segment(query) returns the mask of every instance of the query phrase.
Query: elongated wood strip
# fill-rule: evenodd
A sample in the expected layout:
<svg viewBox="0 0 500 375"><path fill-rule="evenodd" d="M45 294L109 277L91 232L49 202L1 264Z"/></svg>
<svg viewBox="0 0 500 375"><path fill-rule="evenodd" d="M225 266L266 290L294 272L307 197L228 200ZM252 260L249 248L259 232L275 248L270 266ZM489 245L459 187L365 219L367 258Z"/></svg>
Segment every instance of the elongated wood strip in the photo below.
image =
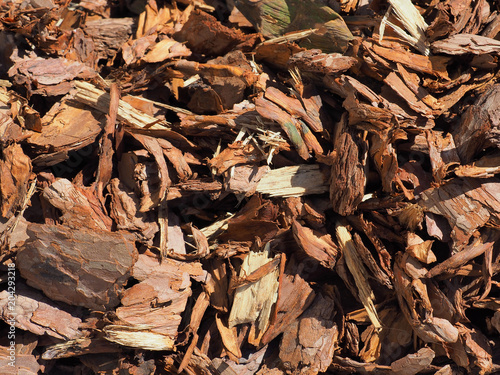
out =
<svg viewBox="0 0 500 375"><path fill-rule="evenodd" d="M356 285L358 288L358 294L361 301L366 310L371 322L377 330L382 328L382 326L373 302L374 294L367 280L368 276L367 272L356 250L355 245L349 232L346 227L341 222L337 222L336 227L336 235L346 260L347 266L354 278Z"/></svg>
<svg viewBox="0 0 500 375"><path fill-rule="evenodd" d="M263 194L268 194L272 197L278 196L282 197L301 196L311 194L320 194L328 191L329 187L327 183L328 177L320 169L318 164L312 165L302 165L279 168L274 170L270 170L260 181L257 186L256 191Z"/></svg>
<svg viewBox="0 0 500 375"><path fill-rule="evenodd" d="M130 125L138 128L161 129L169 129L169 123L165 121L161 121L145 113L135 109L129 104L120 99L118 108L117 119ZM108 113L110 102L110 95L87 82L79 81L75 81L74 85L76 89L74 96L75 100L90 106L104 113Z"/></svg>

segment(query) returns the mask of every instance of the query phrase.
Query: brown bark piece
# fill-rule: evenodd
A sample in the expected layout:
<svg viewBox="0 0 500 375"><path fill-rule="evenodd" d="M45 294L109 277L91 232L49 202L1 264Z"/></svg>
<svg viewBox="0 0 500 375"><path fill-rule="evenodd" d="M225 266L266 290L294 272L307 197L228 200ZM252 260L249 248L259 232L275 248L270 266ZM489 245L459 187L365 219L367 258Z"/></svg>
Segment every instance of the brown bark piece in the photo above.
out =
<svg viewBox="0 0 500 375"><path fill-rule="evenodd" d="M31 334L28 333L22 334L17 333L15 341L12 341L12 347L0 346L0 373L7 375L37 375L42 368L42 367L38 362L33 350L37 347L38 339ZM10 354L12 350L15 354L14 355Z"/></svg>
<svg viewBox="0 0 500 375"><path fill-rule="evenodd" d="M312 73L329 74L340 73L348 70L359 62L356 58L336 53L326 54L321 52L321 50L312 49L296 53L289 59L288 63L290 67L297 67L302 72Z"/></svg>
<svg viewBox="0 0 500 375"><path fill-rule="evenodd" d="M391 72L384 80L385 83L401 97L404 99L413 110L427 117L433 118L432 110L423 102L410 90L402 79L395 73Z"/></svg>
<svg viewBox="0 0 500 375"><path fill-rule="evenodd" d="M498 119L498 113L499 109L498 104L500 100L500 85L494 85L483 93L476 101L473 105L469 107L462 117L460 124L456 129L453 134L458 153L463 163L470 163L476 154L486 148L491 147L500 148L499 136L500 128L500 123Z"/></svg>
<svg viewBox="0 0 500 375"><path fill-rule="evenodd" d="M492 177L500 172L500 156L496 154L486 155L471 164L458 166L454 171L455 175L458 177L470 177L483 178Z"/></svg>
<svg viewBox="0 0 500 375"><path fill-rule="evenodd" d="M140 181L142 197L141 198L140 212L146 212L159 205L161 201L165 198L167 190L171 183L166 162L164 157L162 148L156 138L142 135L135 133L130 133L134 138L139 141L154 158L158 169L156 179L159 180L158 186L154 186L155 181L151 184L143 169L143 165L137 167L142 168L137 170L136 180Z"/></svg>
<svg viewBox="0 0 500 375"><path fill-rule="evenodd" d="M106 124L101 138L99 162L95 184L96 192L98 197L104 205L103 191L110 180L112 176L114 151L113 147L116 123L116 120L120 97L120 93L117 85L112 83L110 91L110 108L106 120Z"/></svg>
<svg viewBox="0 0 500 375"><path fill-rule="evenodd" d="M188 180L192 175L192 171L188 163L187 159L184 155L181 150L175 147L166 139L158 138L157 140L160 146L162 147L164 155L174 167L177 173L180 180L183 181Z"/></svg>
<svg viewBox="0 0 500 375"><path fill-rule="evenodd" d="M500 218L500 193L498 180L494 178L486 179L481 181L471 178L456 178L440 187L428 189L422 193L419 203L425 211L444 216L451 227L451 237L457 250L461 248L466 244L475 230L482 226L490 220L497 223Z"/></svg>
<svg viewBox="0 0 500 375"><path fill-rule="evenodd" d="M391 363L391 368L394 374L401 375L414 375L427 368L432 362L435 356L435 354L433 350L429 348L422 348L414 354L410 354L398 360Z"/></svg>
<svg viewBox="0 0 500 375"><path fill-rule="evenodd" d="M83 105L74 102L64 101L53 106L49 112L42 119L42 132L33 135L28 142L36 151L40 155L34 159L34 164L45 166L50 166L66 160L70 151L81 150L80 154L82 158L88 156L90 152L85 147L93 143L101 131L104 124L104 117L99 112L86 109Z"/></svg>
<svg viewBox="0 0 500 375"><path fill-rule="evenodd" d="M330 187L330 197L334 211L342 215L349 215L354 212L363 198L366 179L364 167L364 160L366 153L366 149L363 149L363 143L359 138L355 132L345 129L337 139L334 146L336 154L332 163Z"/></svg>
<svg viewBox="0 0 500 375"><path fill-rule="evenodd" d="M403 49L393 49L382 47L376 44L366 44L367 47L373 50L373 52L391 61L402 64L406 67L416 71L434 75L441 78L448 80L449 78L446 66L450 59L442 56L431 56L431 57L410 53Z"/></svg>
<svg viewBox="0 0 500 375"><path fill-rule="evenodd" d="M461 266L478 256L479 256L488 251L494 246L494 242L498 239L493 233L489 236L485 233L482 238L476 239L471 245L467 246L447 259L435 266L427 272L426 277L434 277L442 273L452 273Z"/></svg>
<svg viewBox="0 0 500 375"><path fill-rule="evenodd" d="M97 229L91 230L82 228L77 230L62 226L31 224L27 227L30 238L20 249L17 258L20 272L23 277L27 279L28 284L40 289L50 298L70 304L100 310L115 307L119 302L119 295L124 284L129 277L131 268L137 259L137 251L134 243L130 236L123 233L113 233ZM95 248L98 242L100 247ZM60 281L54 284L55 279Z"/></svg>
<svg viewBox="0 0 500 375"><path fill-rule="evenodd" d="M229 144L227 148L209 161L209 166L215 169L216 174L221 174L233 166L240 164L250 164L265 160L265 156L260 150L250 143L245 144L240 141L238 141L232 144Z"/></svg>
<svg viewBox="0 0 500 375"><path fill-rule="evenodd" d="M285 274L281 282L281 292L276 307L277 313L277 317L271 324L265 333L261 340L261 345L265 345L275 338L275 337L284 332L289 328L290 324L294 322L308 307L313 301L316 294L312 289L307 282L298 275L294 277L290 275Z"/></svg>
<svg viewBox="0 0 500 375"><path fill-rule="evenodd" d="M305 312L286 330L280 344L280 358L285 368L293 373L299 373L316 374L327 370L332 361L334 352L338 347L339 329L333 319L336 314L335 304L332 298L327 295L318 294L315 299Z"/></svg>
<svg viewBox="0 0 500 375"><path fill-rule="evenodd" d="M194 52L199 53L203 53L211 55L221 55L228 52L239 44L249 43L253 37L252 35L249 36L224 26L216 20L216 18L200 10L193 11L188 20L180 31L173 36L178 41L186 42L189 48Z"/></svg>
<svg viewBox="0 0 500 375"><path fill-rule="evenodd" d="M298 221L294 220L292 227L294 238L307 255L318 261L322 265L327 268L333 269L333 268L338 257L339 251L329 234L321 234L306 227L301 225Z"/></svg>
<svg viewBox="0 0 500 375"><path fill-rule="evenodd" d="M0 315L5 322L15 315L15 324L16 328L28 331L40 336L45 334L60 339L75 339L82 336L83 332L79 330L82 322L81 319L66 311L49 299L45 297L39 292L26 286L22 283L17 283L14 305L15 307L14 312L8 307L13 305L9 303L10 299L8 299L9 294L5 291L0 293Z"/></svg>
<svg viewBox="0 0 500 375"><path fill-rule="evenodd" d="M429 153L434 179L438 184L445 178L450 170L460 164L460 160L456 150L455 144L450 133L446 134L446 136L435 131L427 130L426 134L429 147Z"/></svg>
<svg viewBox="0 0 500 375"><path fill-rule="evenodd" d="M106 18L101 19L91 20L85 23L84 31L91 37L95 44L95 48L99 58L112 58L116 53L129 38L132 33L133 27L135 21L131 18Z"/></svg>
<svg viewBox="0 0 500 375"><path fill-rule="evenodd" d="M9 71L9 75L16 78L18 84L26 84L33 87L34 93L51 96L67 94L71 88L71 84L69 82L76 78L85 79L95 78L97 74L94 70L83 64L75 61L71 61L63 58L52 58L46 59L38 57L34 59L22 60L14 65Z"/></svg>
<svg viewBox="0 0 500 375"><path fill-rule="evenodd" d="M404 255L399 254L396 260L396 264L394 268L394 284L399 304L408 323L412 326L413 330L417 336L426 342L433 343L446 343L450 344L454 343L458 340L459 332L457 328L448 320L433 315L433 308L426 288L420 278L425 275L426 271L418 262L406 254Z"/></svg>
<svg viewBox="0 0 500 375"><path fill-rule="evenodd" d="M261 179L269 170L269 166L243 165L236 165L230 174L229 172L225 179L225 191L229 192L233 192L237 194L245 194L245 196L250 196L254 194Z"/></svg>
<svg viewBox="0 0 500 375"><path fill-rule="evenodd" d="M27 193L29 180L31 177L32 168L30 159L24 153L20 145L16 144L12 144L2 150L2 158L0 161L0 209L2 217L10 218L20 206L21 203Z"/></svg>
<svg viewBox="0 0 500 375"><path fill-rule="evenodd" d="M184 45L170 38L165 38L151 47L150 49L142 59L144 62L151 63L155 63L160 62L178 57L187 57L191 55L191 51Z"/></svg>
<svg viewBox="0 0 500 375"><path fill-rule="evenodd" d="M443 40L435 41L432 45L432 51L435 53L442 53L450 55L474 54L478 55L488 53L498 54L500 51L500 42L494 39L478 35L470 34L457 34Z"/></svg>
<svg viewBox="0 0 500 375"><path fill-rule="evenodd" d="M131 191L116 178L110 181L108 188L111 195L111 206L110 215L117 225L117 230L127 230L132 231L138 238L138 239L147 243L151 242L159 229L152 213L139 211L139 200L132 191Z"/></svg>
<svg viewBox="0 0 500 375"><path fill-rule="evenodd" d="M57 209L61 210L62 214L60 220L66 225L73 228L78 228L82 227L92 229L108 230L112 227L112 222L109 217L105 215L101 204L93 194L88 192L88 189L78 187L72 184L69 180L61 178L56 180L49 186L44 189L42 195L45 200Z"/></svg>
<svg viewBox="0 0 500 375"><path fill-rule="evenodd" d="M277 67L281 69L287 69L290 57L299 52L305 50L294 43L261 43L255 49L257 61L263 61Z"/></svg>

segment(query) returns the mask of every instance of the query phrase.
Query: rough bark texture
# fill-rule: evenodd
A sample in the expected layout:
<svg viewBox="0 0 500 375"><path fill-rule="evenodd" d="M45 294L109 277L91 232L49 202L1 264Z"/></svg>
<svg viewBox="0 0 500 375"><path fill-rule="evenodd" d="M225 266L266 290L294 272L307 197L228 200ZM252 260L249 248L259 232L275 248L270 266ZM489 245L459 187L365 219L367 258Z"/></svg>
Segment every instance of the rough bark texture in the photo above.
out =
<svg viewBox="0 0 500 375"><path fill-rule="evenodd" d="M490 0L389 1L353 0L138 0L110 1L17 0L0 2L0 323L0 374L186 374L190 375L441 374L492 374L500 372L500 139L499 135L500 19L498 2Z"/></svg>

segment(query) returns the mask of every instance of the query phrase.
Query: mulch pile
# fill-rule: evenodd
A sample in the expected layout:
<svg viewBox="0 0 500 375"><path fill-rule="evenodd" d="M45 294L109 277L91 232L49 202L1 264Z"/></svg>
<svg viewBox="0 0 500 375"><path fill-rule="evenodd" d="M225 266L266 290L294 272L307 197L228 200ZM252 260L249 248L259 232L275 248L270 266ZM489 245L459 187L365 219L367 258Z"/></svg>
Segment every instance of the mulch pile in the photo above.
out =
<svg viewBox="0 0 500 375"><path fill-rule="evenodd" d="M0 286L0 374L210 374L214 375L343 374L490 374L500 371L500 69L500 5L488 0L329 0L160 0L84 1L31 0L0 2Z"/></svg>

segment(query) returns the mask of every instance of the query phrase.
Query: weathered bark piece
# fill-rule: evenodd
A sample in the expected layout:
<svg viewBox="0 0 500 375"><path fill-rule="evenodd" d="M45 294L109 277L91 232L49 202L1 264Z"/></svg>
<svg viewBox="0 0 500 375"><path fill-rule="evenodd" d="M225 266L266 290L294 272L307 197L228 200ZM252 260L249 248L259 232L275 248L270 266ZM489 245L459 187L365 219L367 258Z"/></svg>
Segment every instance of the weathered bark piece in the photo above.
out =
<svg viewBox="0 0 500 375"><path fill-rule="evenodd" d="M409 347L410 349L412 342L412 330L398 306L390 305L386 305L380 312L379 316L382 323L382 328L378 331L372 324L365 330L357 340L361 340L364 345L359 352L359 357L365 362L369 362L378 361L382 363L389 363L402 356ZM353 323L369 323L369 318L365 309L361 309L347 314L346 318Z"/></svg>
<svg viewBox="0 0 500 375"><path fill-rule="evenodd" d="M361 237L358 233L354 233L353 240L355 244L356 251L357 251L359 256L370 272L372 277L381 285L385 286L389 289L393 289L391 280L388 275L384 273L375 260L371 253L362 241Z"/></svg>
<svg viewBox="0 0 500 375"><path fill-rule="evenodd" d="M467 111L463 114L459 125L453 133L453 135L459 156L463 163L470 163L476 154L489 147L500 148L500 122L498 118L500 109L499 105L500 99L500 85L494 85L485 91Z"/></svg>
<svg viewBox="0 0 500 375"><path fill-rule="evenodd" d="M329 234L323 234L301 225L298 221L294 220L292 225L292 229L294 237L297 242L307 255L316 260L323 266L330 269L334 268L337 259L339 255L339 251Z"/></svg>
<svg viewBox="0 0 500 375"><path fill-rule="evenodd" d="M242 52L238 51L232 51L223 56L208 61L207 64L200 64L197 72L209 86L217 94L221 101L224 109L232 109L238 103L244 100L245 91L251 84L255 82L257 78L245 56Z"/></svg>
<svg viewBox="0 0 500 375"><path fill-rule="evenodd" d="M254 44L250 42L255 38L251 35L246 35L239 31L227 28L217 21L215 17L199 10L195 10L190 16L188 20L180 31L174 35L175 39L182 42L186 42L188 47L194 52L212 55L221 55L226 53L240 44Z"/></svg>
<svg viewBox="0 0 500 375"><path fill-rule="evenodd" d="M28 191L28 182L31 177L32 169L30 158L24 154L23 150L19 144L13 144L1 150L0 171L0 208L1 216L5 218L12 217L20 206Z"/></svg>
<svg viewBox="0 0 500 375"><path fill-rule="evenodd" d="M419 203L425 211L444 216L447 220L451 228L451 236L455 249L458 250L467 244L473 232L477 229L481 227L490 220L496 224L500 219L500 183L496 178L482 179L480 180L472 178L457 178L439 187L428 189L422 193Z"/></svg>
<svg viewBox="0 0 500 375"><path fill-rule="evenodd" d="M454 174L458 177L467 177L484 178L493 177L495 175L500 173L500 155L496 154L486 155L482 157L478 160L470 164L457 166L459 167L453 170Z"/></svg>
<svg viewBox="0 0 500 375"><path fill-rule="evenodd" d="M177 173L180 180L185 181L189 179L192 175L192 171L185 156L182 151L174 146L166 139L158 138L157 140L159 144L162 148L164 155L174 167Z"/></svg>
<svg viewBox="0 0 500 375"><path fill-rule="evenodd" d="M135 21L131 18L105 18L103 19L97 19L86 22L84 29L87 34L91 37L94 42L97 53L99 58L112 58L116 53L129 38L132 32Z"/></svg>
<svg viewBox="0 0 500 375"><path fill-rule="evenodd" d="M229 358L234 361L238 361L242 356L240 348L238 344L237 337L237 329L234 327L229 327L220 318L218 313L215 318L217 327L225 350Z"/></svg>
<svg viewBox="0 0 500 375"><path fill-rule="evenodd" d="M60 103L55 104L50 110L42 119L42 132L33 134L28 140L29 144L39 156L34 159L34 164L42 166L51 166L61 162L68 158L68 152L79 150L82 158L89 155L91 150L85 148L94 142L104 126L104 116L97 111L87 109L81 104L71 101L65 100Z"/></svg>
<svg viewBox="0 0 500 375"><path fill-rule="evenodd" d="M16 283L16 291L14 304L15 308L13 311L9 309L9 300L9 293L6 291L0 292L0 315L5 322L15 315L15 324L16 328L28 331L40 336L45 334L60 339L75 339L82 336L82 332L79 328L82 322L80 318L69 313L37 291L28 287L22 283Z"/></svg>
<svg viewBox="0 0 500 375"><path fill-rule="evenodd" d="M14 123L13 119L10 116L10 109L0 101L0 142L3 146L8 142L15 141L22 138L24 132L22 128L19 124Z"/></svg>
<svg viewBox="0 0 500 375"><path fill-rule="evenodd" d="M287 43L285 38L285 41L279 41L273 42L273 40L267 41L258 45L255 50L256 56L256 60L260 62L265 62L269 64L274 67L277 67L284 70L288 68L288 62L291 56L301 51L303 51L306 49L300 47L296 44L291 42Z"/></svg>
<svg viewBox="0 0 500 375"><path fill-rule="evenodd" d="M67 94L71 88L71 81L76 78L85 79L95 78L97 74L93 69L81 63L63 58L44 58L38 57L34 59L22 60L16 63L9 71L9 75L17 80L19 84L25 84L33 88L34 93L51 96Z"/></svg>
<svg viewBox="0 0 500 375"><path fill-rule="evenodd" d="M264 175L270 172L270 168L267 166L247 165L237 165L227 173L225 177L224 188L226 192L232 192L236 194L243 194L246 196L250 196L254 194L260 181Z"/></svg>
<svg viewBox="0 0 500 375"><path fill-rule="evenodd" d="M429 264L435 262L437 259L434 253L431 249L434 241L430 240L424 241L421 237L414 233L409 232L407 236L407 243L406 252L408 253L416 259L425 264Z"/></svg>
<svg viewBox="0 0 500 375"><path fill-rule="evenodd" d="M460 335L457 342L450 346L450 351L449 356L462 367L466 368L469 373L476 372L484 374L491 373L493 369L493 363L491 347L486 337L479 331L475 329L471 329L460 323L457 324Z"/></svg>
<svg viewBox="0 0 500 375"><path fill-rule="evenodd" d="M457 153L454 141L450 133L447 133L446 136L435 131L430 130L426 130L426 135L429 148L429 153L433 174L434 180L439 183L444 180L450 170L460 164L460 159Z"/></svg>
<svg viewBox="0 0 500 375"><path fill-rule="evenodd" d="M42 195L44 199L53 206L61 211L63 214L60 219L62 223L72 228L83 228L103 230L110 230L113 222L105 214L100 203L94 195L84 188L80 188L74 185L67 179L60 178L44 189Z"/></svg>
<svg viewBox="0 0 500 375"><path fill-rule="evenodd" d="M208 267L211 277L207 281L206 289L210 298L210 305L219 311L224 312L228 312L229 302L228 298L229 278L229 273L227 264L221 259L216 258L210 260Z"/></svg>
<svg viewBox="0 0 500 375"><path fill-rule="evenodd" d="M210 160L208 164L213 169L218 176L233 166L240 164L253 164L263 160L267 157L256 147L251 143L245 143L241 141L237 141L231 144L219 154Z"/></svg>
<svg viewBox="0 0 500 375"><path fill-rule="evenodd" d="M414 353L406 356L391 363L391 368L394 374L401 375L414 375L427 368L432 362L435 356L435 354L433 350L429 348L423 348Z"/></svg>
<svg viewBox="0 0 500 375"><path fill-rule="evenodd" d="M248 358L242 358L242 363L235 362L229 359L221 358L213 358L212 363L215 367L221 374L226 375L255 375L260 368L265 356L265 353L268 348L269 347L265 346L264 347L248 356ZM279 375L283 374L279 372Z"/></svg>
<svg viewBox="0 0 500 375"><path fill-rule="evenodd" d="M311 304L315 298L316 294L305 280L298 275L292 276L284 273L281 282L279 296L276 306L276 317L272 320L270 325L261 339L260 344L265 345L267 344L280 334L286 331L289 327Z"/></svg>
<svg viewBox="0 0 500 375"><path fill-rule="evenodd" d="M364 161L366 154L366 150L356 133L349 129L344 128L338 137L335 142L334 149L336 153L332 162L330 186L330 198L334 211L342 215L349 215L353 213L364 196L365 185L366 181ZM344 116L342 124L348 119Z"/></svg>
<svg viewBox="0 0 500 375"><path fill-rule="evenodd" d="M229 327L244 323L253 323L256 328L257 336L261 336L267 327L269 322L272 306L276 302L278 295L278 277L279 269L276 265L271 271L266 274L259 275L258 279L252 280L250 284L240 286L235 289L233 303L228 322ZM255 271L266 264L272 261L270 257L270 243L267 243L262 252L257 252L251 251L247 256L243 262L237 282L248 277Z"/></svg>
<svg viewBox="0 0 500 375"><path fill-rule="evenodd" d="M108 353L106 354L121 352L123 348L110 342L103 338L103 334L99 334L93 337L86 337L74 339L51 345L46 347L45 350L41 356L42 359L49 360L63 358L71 358L80 355L89 354Z"/></svg>
<svg viewBox="0 0 500 375"><path fill-rule="evenodd" d="M331 297L326 294L318 294L313 302L305 312L296 321L291 324L285 332L280 344L280 351L279 356L285 368L293 373L299 373L316 374L327 370L333 359L333 354L338 347L339 329L333 319L337 313L334 301Z"/></svg>
<svg viewBox="0 0 500 375"><path fill-rule="evenodd" d="M497 40L483 36L471 34L456 34L446 39L433 42L432 45L432 51L435 53L442 53L450 55L476 54L476 55L489 53L498 54L500 51L500 42Z"/></svg>
<svg viewBox="0 0 500 375"><path fill-rule="evenodd" d="M363 45L365 45L375 53L380 56L390 61L402 64L402 65L415 71L430 74L444 79L449 80L448 72L446 68L447 64L450 60L450 58L441 56L425 56L408 52L406 49L401 48L393 49L380 46L374 43L367 42L363 42Z"/></svg>
<svg viewBox="0 0 500 375"><path fill-rule="evenodd" d="M408 322L417 336L426 342L439 344L446 343L451 344L457 342L459 335L459 330L448 320L433 315L433 307L425 285L421 278L426 274L427 270L407 254L402 255L398 253L394 270L394 284L399 304Z"/></svg>
<svg viewBox="0 0 500 375"><path fill-rule="evenodd" d="M29 101L17 94L11 91L7 93L0 89L0 113L10 116L14 119L24 128L28 130L32 130L40 133L42 126L39 112L35 110L29 105ZM1 135L4 132L0 132Z"/></svg>
<svg viewBox="0 0 500 375"><path fill-rule="evenodd" d="M154 63L161 62L165 60L172 59L176 57L184 57L191 56L191 52L185 45L178 42L173 39L169 38L165 38L159 42L154 45L142 59L144 61L148 63Z"/></svg>
<svg viewBox="0 0 500 375"><path fill-rule="evenodd" d="M21 275L26 279L29 285L41 290L50 298L73 305L82 306L98 310L104 310L117 306L119 302L119 296L124 285L130 276L130 271L138 256L133 239L130 235L123 233L114 233L101 230L73 229L63 226L31 224L27 227L30 239L25 242L18 252L18 265Z"/></svg>
<svg viewBox="0 0 500 375"><path fill-rule="evenodd" d="M122 306L116 309L116 316L118 320L115 324L105 327L106 339L119 344L149 350L173 350L178 328L181 321L181 314L185 309L188 298L191 294L190 274L194 276L202 275L200 264L196 270L195 264L185 264L169 259L164 259L160 265L159 261L141 253L132 270L133 276L141 282L124 291L121 301Z"/></svg>
<svg viewBox="0 0 500 375"><path fill-rule="evenodd" d="M138 240L150 243L159 229L158 225L155 220L155 215L151 212L139 212L140 201L132 191L128 189L126 185L121 183L119 179L115 178L110 181L108 189L111 195L111 206L110 215L117 225L117 230L127 230L131 231L137 236Z"/></svg>
<svg viewBox="0 0 500 375"><path fill-rule="evenodd" d="M166 161L163 155L163 151L159 143L156 138L150 137L135 133L131 133L132 136L143 145L146 150L153 156L157 167L157 172L155 177L152 182L148 177L144 170L145 169L144 165L136 165L136 169L134 169L135 179L139 184L141 195L141 202L139 210L141 212L145 212L159 205L161 201L165 199L167 190L171 183L167 166Z"/></svg>
<svg viewBox="0 0 500 375"><path fill-rule="evenodd" d="M481 255L493 247L495 242L499 236L494 233L485 232L481 237L475 239L472 244L465 247L459 252L456 253L442 262L436 265L427 272L426 277L430 278L445 273L451 273L469 261Z"/></svg>
<svg viewBox="0 0 500 375"><path fill-rule="evenodd" d="M290 68L296 67L303 73L308 73L331 74L340 73L348 70L359 62L355 57L345 56L338 53L325 54L320 50L313 49L297 53L291 56L288 62Z"/></svg>
<svg viewBox="0 0 500 375"><path fill-rule="evenodd" d="M367 363L358 361L348 358L343 357L336 355L334 357L332 365L330 367L333 371L353 373L358 372L366 373L375 372L378 374L392 374L391 366L380 365L372 363Z"/></svg>
<svg viewBox="0 0 500 375"><path fill-rule="evenodd" d="M405 83L412 92L424 103L428 106L433 109L432 114L436 115L440 114L442 109L442 105L439 100L432 96L421 84L421 80L419 76L415 73L410 72L401 64L397 63L397 69L399 74Z"/></svg>
<svg viewBox="0 0 500 375"><path fill-rule="evenodd" d="M182 283L189 284L188 276L197 281L201 282L207 278L207 272L202 267L201 263L197 261L191 262L183 262L168 258L166 261L162 262L155 258L145 254L141 254L132 269L132 276L139 281L144 281L150 278L159 278L166 277L171 274L182 273Z"/></svg>
<svg viewBox="0 0 500 375"><path fill-rule="evenodd" d="M17 333L14 341L12 341L12 347L0 346L0 373L7 375L35 375L39 374L42 367L38 362L33 351L37 346L39 340L30 333L21 334ZM13 348L14 355L10 354Z"/></svg>
<svg viewBox="0 0 500 375"><path fill-rule="evenodd" d="M194 350L198 342L198 330L201 324L204 315L206 311L210 304L209 296L207 292L203 291L197 298L192 310L191 318L189 324L189 330L193 337L189 346L186 350L186 353L179 367L179 372L188 364Z"/></svg>
<svg viewBox="0 0 500 375"><path fill-rule="evenodd" d="M391 72L383 81L402 98L403 98L410 107L412 109L416 112L426 117L433 118L433 113L431 109L412 92L401 78L395 73Z"/></svg>
<svg viewBox="0 0 500 375"><path fill-rule="evenodd" d="M95 184L96 194L103 204L104 204L103 190L110 180L112 176L113 166L113 160L112 160L114 153L113 145L115 138L116 119L120 97L120 92L116 83L113 83L110 88L110 106L108 115L106 117L106 124L104 127L100 145L99 162Z"/></svg>

